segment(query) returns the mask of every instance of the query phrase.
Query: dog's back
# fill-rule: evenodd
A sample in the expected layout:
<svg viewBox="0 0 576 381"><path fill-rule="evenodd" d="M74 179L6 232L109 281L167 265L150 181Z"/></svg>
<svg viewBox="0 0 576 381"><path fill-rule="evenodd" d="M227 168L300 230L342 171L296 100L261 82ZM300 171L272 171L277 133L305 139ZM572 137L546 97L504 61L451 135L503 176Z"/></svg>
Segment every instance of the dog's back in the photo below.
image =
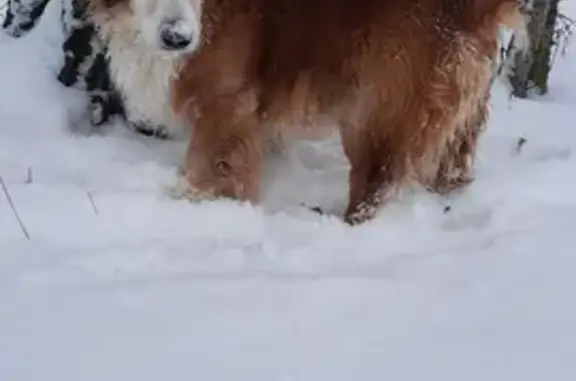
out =
<svg viewBox="0 0 576 381"><path fill-rule="evenodd" d="M206 53L192 59L182 82L186 83L186 73L191 73L194 84L189 87L199 91L218 91L218 84L248 82L258 87L260 108L270 116L284 114L287 107L302 114L308 114L302 108L319 111L329 111L334 106L341 106L358 97L357 91L378 84L380 91L395 94L387 102L403 103L417 91L445 59L441 54L452 49L454 44L464 41L478 54L491 58L496 52L498 22L508 21L506 7L514 8L517 0L246 0L224 1L206 0L205 10L206 40L218 40L202 49ZM207 71L217 86L202 86L209 81L195 81ZM208 61L218 62L219 70L204 63ZM230 48L222 49L222 44L230 44Z"/></svg>

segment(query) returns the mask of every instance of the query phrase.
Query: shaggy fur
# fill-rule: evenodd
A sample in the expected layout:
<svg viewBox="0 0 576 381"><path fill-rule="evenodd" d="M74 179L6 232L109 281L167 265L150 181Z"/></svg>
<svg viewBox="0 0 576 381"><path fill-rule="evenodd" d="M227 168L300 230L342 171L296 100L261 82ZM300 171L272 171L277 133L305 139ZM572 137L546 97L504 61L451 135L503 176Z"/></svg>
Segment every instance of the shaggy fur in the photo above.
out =
<svg viewBox="0 0 576 381"><path fill-rule="evenodd" d="M193 194L258 201L262 161L267 144L279 135L299 138L317 134L321 126L336 125L339 129L344 150L351 164L349 203L344 217L347 222L356 224L373 218L378 208L401 186L414 180L437 192L446 192L470 182L478 137L488 115L487 103L493 63L498 53L499 25L523 30L525 24L516 0L189 0L201 19L201 43L188 58L173 86L173 108L195 125L188 152L186 178ZM129 0L113 0L117 14L130 13Z"/></svg>
<svg viewBox="0 0 576 381"><path fill-rule="evenodd" d="M121 92L126 95L124 99L126 119L143 126L149 125L166 134L174 136L182 133L185 129L175 117L170 104L170 85L172 78L176 73L176 60L159 55L140 42L140 36L134 29L129 20L114 20L114 22L104 21L99 22L101 37L107 41L110 73L114 82Z"/></svg>
<svg viewBox="0 0 576 381"><path fill-rule="evenodd" d="M178 9L179 0L140 0L129 8L126 2L114 0L93 0L91 4L93 9L93 19L98 26L100 37L107 42L111 76L121 92L126 95L124 99L127 119L146 125L153 125L172 136L185 135L188 131L184 124L175 116L170 104L170 85L178 72L181 59L181 54L161 50L156 44L155 30L146 27L146 21L161 23L163 14L148 14L165 10L173 14L174 18L181 17L182 11ZM187 4L185 0L180 3Z"/></svg>

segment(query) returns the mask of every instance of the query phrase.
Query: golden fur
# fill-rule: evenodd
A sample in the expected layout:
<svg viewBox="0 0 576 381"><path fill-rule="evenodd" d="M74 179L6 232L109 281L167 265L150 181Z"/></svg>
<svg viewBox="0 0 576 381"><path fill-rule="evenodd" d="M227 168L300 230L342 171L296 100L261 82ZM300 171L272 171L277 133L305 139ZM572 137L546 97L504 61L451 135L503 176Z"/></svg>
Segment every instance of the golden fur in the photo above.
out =
<svg viewBox="0 0 576 381"><path fill-rule="evenodd" d="M199 193L258 202L262 160L268 143L279 135L305 137L327 124L338 126L344 150L351 164L349 204L345 213L345 221L359 223L372 218L380 205L390 198L394 190L411 180L416 180L433 191L446 192L470 182L478 137L486 121L492 66L498 52L499 25L524 29L519 0L202 0L202 44L186 61L178 79L173 83L173 108L195 125L187 156L187 181Z"/></svg>

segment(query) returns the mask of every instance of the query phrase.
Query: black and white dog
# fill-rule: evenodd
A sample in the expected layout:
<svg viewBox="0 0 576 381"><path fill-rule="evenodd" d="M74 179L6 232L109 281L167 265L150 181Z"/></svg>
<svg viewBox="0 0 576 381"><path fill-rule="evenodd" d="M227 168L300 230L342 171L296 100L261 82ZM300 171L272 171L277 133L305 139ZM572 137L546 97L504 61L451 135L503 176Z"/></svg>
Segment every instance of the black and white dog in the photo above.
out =
<svg viewBox="0 0 576 381"><path fill-rule="evenodd" d="M130 91L118 91L111 78L107 47L108 43L102 39L90 14L87 5L87 0L62 0L62 9L61 18L65 40L62 46L64 57L64 62L57 76L58 82L67 87L74 87L86 91L88 98L88 118L93 126L99 126L109 121L112 117L117 116L127 121L129 125L142 134L164 138L168 139L169 135L161 120L154 120L147 115L146 104L136 110L129 98L134 97L138 98L143 94L130 94ZM16 38L23 37L37 25L50 0L8 0L7 9L2 27L10 35ZM133 107L125 109L126 102Z"/></svg>

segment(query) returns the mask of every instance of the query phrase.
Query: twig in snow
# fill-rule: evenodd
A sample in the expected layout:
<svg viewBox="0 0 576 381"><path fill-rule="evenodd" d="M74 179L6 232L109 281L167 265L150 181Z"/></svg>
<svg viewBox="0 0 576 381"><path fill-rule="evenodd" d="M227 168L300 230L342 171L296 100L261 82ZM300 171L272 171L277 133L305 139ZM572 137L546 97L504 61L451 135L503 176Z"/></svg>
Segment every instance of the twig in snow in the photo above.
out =
<svg viewBox="0 0 576 381"><path fill-rule="evenodd" d="M321 207L317 206L313 207L308 206L304 203L302 201L300 204L301 206L306 208L315 213L316 213L320 215L324 215L325 214Z"/></svg>
<svg viewBox="0 0 576 381"><path fill-rule="evenodd" d="M2 177L0 177L0 186L1 186L10 207L19 225L22 232L28 241L31 239L30 235L23 222L15 206L8 190L7 186Z"/></svg>
<svg viewBox="0 0 576 381"><path fill-rule="evenodd" d="M310 211L314 212L320 215L324 215L324 211L319 207L318 206L314 207L309 207Z"/></svg>
<svg viewBox="0 0 576 381"><path fill-rule="evenodd" d="M93 193L91 191L87 191L87 196L91 205L92 209L94 213L94 214L98 215L99 213L99 211L97 207L93 197Z"/></svg>
<svg viewBox="0 0 576 381"><path fill-rule="evenodd" d="M516 150L517 153L520 154L523 147L527 142L527 141L524 137L520 137L517 143Z"/></svg>

